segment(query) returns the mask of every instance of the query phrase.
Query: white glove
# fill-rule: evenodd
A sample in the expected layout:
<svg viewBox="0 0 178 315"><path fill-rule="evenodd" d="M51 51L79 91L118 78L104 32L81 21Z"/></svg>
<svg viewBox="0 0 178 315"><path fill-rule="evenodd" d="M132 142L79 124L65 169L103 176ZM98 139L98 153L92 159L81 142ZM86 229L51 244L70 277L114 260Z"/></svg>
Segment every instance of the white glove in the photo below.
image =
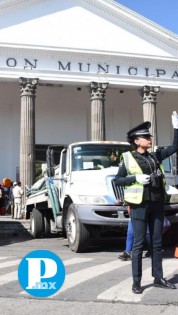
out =
<svg viewBox="0 0 178 315"><path fill-rule="evenodd" d="M173 111L172 118L172 122L173 128L178 129L178 115L176 111Z"/></svg>
<svg viewBox="0 0 178 315"><path fill-rule="evenodd" d="M136 182L137 182L144 185L149 184L150 180L150 175L144 174L137 174L136 177Z"/></svg>

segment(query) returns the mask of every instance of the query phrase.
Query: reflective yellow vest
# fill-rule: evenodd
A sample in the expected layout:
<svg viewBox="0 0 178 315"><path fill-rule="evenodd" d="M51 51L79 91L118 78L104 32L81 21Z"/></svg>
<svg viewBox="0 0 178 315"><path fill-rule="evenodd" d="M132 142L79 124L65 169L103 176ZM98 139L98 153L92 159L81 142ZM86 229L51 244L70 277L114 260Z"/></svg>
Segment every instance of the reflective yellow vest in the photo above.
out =
<svg viewBox="0 0 178 315"><path fill-rule="evenodd" d="M124 200L129 203L138 204L142 203L143 197L144 185L136 182L131 185L127 186L125 186L124 191ZM122 154L124 161L125 166L129 177L129 175L143 174L143 173L135 158L133 156L130 151L129 151ZM164 170L162 165L160 165L161 170L164 176ZM164 183L165 185L165 180Z"/></svg>

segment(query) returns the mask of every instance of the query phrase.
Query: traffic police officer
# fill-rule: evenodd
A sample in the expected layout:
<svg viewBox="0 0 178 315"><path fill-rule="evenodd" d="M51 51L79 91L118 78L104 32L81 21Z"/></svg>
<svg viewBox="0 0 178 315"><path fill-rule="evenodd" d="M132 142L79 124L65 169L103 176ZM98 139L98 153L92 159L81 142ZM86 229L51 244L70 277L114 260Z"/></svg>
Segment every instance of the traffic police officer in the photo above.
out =
<svg viewBox="0 0 178 315"><path fill-rule="evenodd" d="M172 117L172 122L174 130L174 136L173 143L171 146L159 148L153 153L149 153L148 151L152 146L152 137L149 131L151 123L147 121L130 130L127 134L128 140L132 145L135 151L127 152L123 153L123 158L117 174L115 180L116 185L124 186L124 198L127 203L130 204L131 212L130 212L134 235L134 243L132 251L132 270L133 282L132 289L133 293L139 294L142 293L141 283L142 273L142 258L143 250L147 229L147 224L149 227L152 265L152 276L154 277L154 281L153 285L156 287L176 289L176 286L163 278L162 259L162 233L164 217L164 198L165 192L164 185L165 181L164 176L164 171L161 162L178 150L178 116L176 112L173 112Z"/></svg>

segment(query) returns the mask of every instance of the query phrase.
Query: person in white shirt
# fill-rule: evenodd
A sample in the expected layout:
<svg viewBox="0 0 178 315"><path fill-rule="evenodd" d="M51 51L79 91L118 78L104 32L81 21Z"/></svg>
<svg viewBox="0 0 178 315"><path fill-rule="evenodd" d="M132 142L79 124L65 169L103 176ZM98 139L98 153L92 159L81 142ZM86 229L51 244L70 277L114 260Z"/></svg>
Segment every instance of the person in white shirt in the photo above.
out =
<svg viewBox="0 0 178 315"><path fill-rule="evenodd" d="M22 196L24 192L23 191L21 187L21 182L14 182L13 185L14 189L13 187L14 204L14 219L20 218L20 216L22 205Z"/></svg>

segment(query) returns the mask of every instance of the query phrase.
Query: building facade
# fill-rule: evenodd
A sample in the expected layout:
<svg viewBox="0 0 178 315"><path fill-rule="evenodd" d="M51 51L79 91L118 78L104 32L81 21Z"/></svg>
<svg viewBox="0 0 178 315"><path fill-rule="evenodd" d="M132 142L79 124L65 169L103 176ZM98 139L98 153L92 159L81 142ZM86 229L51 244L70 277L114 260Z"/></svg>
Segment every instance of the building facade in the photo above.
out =
<svg viewBox="0 0 178 315"><path fill-rule="evenodd" d="M15 180L19 177L24 185L30 186L33 182L33 169L37 154L35 147L39 149L48 145L57 145L62 146L73 142L89 140L118 140L125 141L127 131L135 125L145 120L151 120L155 145L168 145L172 140L173 131L171 121L172 110L178 110L178 36L111 0L6 0L0 0L0 112L1 149L0 164L0 178L9 177Z"/></svg>

